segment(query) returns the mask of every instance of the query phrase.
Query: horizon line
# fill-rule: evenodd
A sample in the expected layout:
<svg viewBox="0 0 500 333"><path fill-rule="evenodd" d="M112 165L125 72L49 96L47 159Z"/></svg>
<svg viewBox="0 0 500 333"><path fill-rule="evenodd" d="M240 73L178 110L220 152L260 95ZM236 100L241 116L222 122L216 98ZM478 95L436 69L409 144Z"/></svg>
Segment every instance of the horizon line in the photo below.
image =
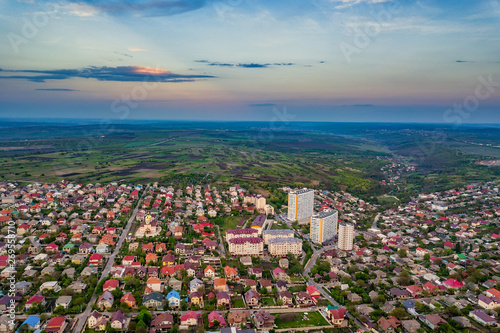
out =
<svg viewBox="0 0 500 333"><path fill-rule="evenodd" d="M59 123L63 124L70 121L94 122L98 123L103 122L110 124L131 123L138 122L170 122L213 123L262 123L271 122L268 120L215 120L202 119L198 120L188 119L142 119L138 118L132 119L115 119L93 118L61 118L39 117L16 118L0 117L0 120L12 122L29 123L37 123L42 121L49 122ZM445 125L449 126L470 125L495 125L500 126L500 123L496 122L487 123L481 122L464 122L460 124L456 124L448 122L439 122L391 121L337 121L333 120L323 121L313 121L287 120L286 123L291 123L295 124L300 123L308 123L310 124L325 123L366 124L403 124L426 125ZM273 123L283 123L286 121L275 121Z"/></svg>

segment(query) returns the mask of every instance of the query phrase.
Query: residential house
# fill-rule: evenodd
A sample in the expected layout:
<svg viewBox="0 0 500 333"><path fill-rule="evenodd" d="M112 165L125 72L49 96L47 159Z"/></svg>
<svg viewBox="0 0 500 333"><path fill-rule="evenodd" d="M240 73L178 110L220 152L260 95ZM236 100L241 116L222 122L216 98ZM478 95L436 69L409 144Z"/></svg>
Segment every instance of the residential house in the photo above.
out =
<svg viewBox="0 0 500 333"><path fill-rule="evenodd" d="M214 281L214 291L215 293L220 292L224 292L228 291L227 282L226 284L226 279L222 278L215 278Z"/></svg>
<svg viewBox="0 0 500 333"><path fill-rule="evenodd" d="M204 275L206 278L213 279L215 278L215 269L210 265L208 265L204 270Z"/></svg>
<svg viewBox="0 0 500 333"><path fill-rule="evenodd" d="M226 279L231 280L239 279L238 278L238 273L237 269L227 266L224 267L224 272Z"/></svg>
<svg viewBox="0 0 500 333"><path fill-rule="evenodd" d="M97 306L100 310L104 310L112 307L114 301L114 297L109 291L105 291L102 295L99 296L97 302Z"/></svg>
<svg viewBox="0 0 500 333"><path fill-rule="evenodd" d="M199 308L203 308L203 293L198 291L194 291L196 292L191 292L189 296L189 301L192 306L196 304Z"/></svg>
<svg viewBox="0 0 500 333"><path fill-rule="evenodd" d="M327 317L331 324L337 327L339 327L343 326L343 324L346 312L346 309L342 308L332 308L334 309L329 309L327 313Z"/></svg>
<svg viewBox="0 0 500 333"><path fill-rule="evenodd" d="M155 309L163 305L163 295L157 292L152 292L152 293L145 295L144 294L143 300L142 302L144 306L151 309Z"/></svg>
<svg viewBox="0 0 500 333"><path fill-rule="evenodd" d="M231 302L229 294L223 291L216 294L217 306L217 308L219 308L223 307L227 309L229 309L231 305Z"/></svg>
<svg viewBox="0 0 500 333"><path fill-rule="evenodd" d="M277 267L272 271L272 275L274 279L284 281L288 283L290 282L290 277L285 272L282 268Z"/></svg>
<svg viewBox="0 0 500 333"><path fill-rule="evenodd" d="M421 327L420 323L417 320L413 319L408 319L410 320L405 320L401 321L401 324L405 332L412 333L418 333Z"/></svg>
<svg viewBox="0 0 500 333"><path fill-rule="evenodd" d="M226 322L224 316L215 311L212 311L212 312L208 314L209 327L215 327L219 326L222 327L226 327Z"/></svg>
<svg viewBox="0 0 500 333"><path fill-rule="evenodd" d="M72 299L72 296L61 296L56 300L55 305L56 309L59 305L60 306L65 309L68 309Z"/></svg>
<svg viewBox="0 0 500 333"><path fill-rule="evenodd" d="M137 307L137 303L132 293L129 292L122 296L121 300L120 298L120 303L124 303L128 305L131 308L135 308Z"/></svg>
<svg viewBox="0 0 500 333"><path fill-rule="evenodd" d="M200 289L204 287L204 283L200 280L196 278L194 278L194 279L190 281L190 287L189 285L190 291L190 292L194 292L199 290Z"/></svg>
<svg viewBox="0 0 500 333"><path fill-rule="evenodd" d="M151 288L153 291L163 293L164 289L164 283L160 279L153 277L149 277L146 283L147 287Z"/></svg>
<svg viewBox="0 0 500 333"><path fill-rule="evenodd" d="M110 292L118 288L119 286L119 281L115 279L110 279L106 281L105 282L103 286L103 291L108 291Z"/></svg>
<svg viewBox="0 0 500 333"><path fill-rule="evenodd" d="M189 311L180 317L182 327L183 326L196 326L198 323L198 318L202 315L192 311Z"/></svg>
<svg viewBox="0 0 500 333"><path fill-rule="evenodd" d="M253 314L253 318L254 322L256 328L260 330L266 330L273 329L274 325L275 317L273 316L269 313L263 310L259 310Z"/></svg>
<svg viewBox="0 0 500 333"><path fill-rule="evenodd" d="M387 332L395 332L396 330L399 326L401 322L396 318L393 316L389 316L387 319L383 317L380 318L377 322L377 323L382 331Z"/></svg>
<svg viewBox="0 0 500 333"><path fill-rule="evenodd" d="M426 314L424 321L427 326L434 330L437 330L439 325L446 324L447 322L437 314L428 314L427 316Z"/></svg>
<svg viewBox="0 0 500 333"><path fill-rule="evenodd" d="M92 254L89 259L89 264L94 265L98 265L98 266L102 264L103 256L104 255L100 254L94 253L96 254Z"/></svg>
<svg viewBox="0 0 500 333"><path fill-rule="evenodd" d="M151 326L150 333L151 331L158 332L168 332L173 326L173 315L167 312L163 312L163 313L156 314L153 318L151 322Z"/></svg>
<svg viewBox="0 0 500 333"><path fill-rule="evenodd" d="M109 321L112 328L119 331L126 329L126 322L127 318L122 310L118 310L111 315Z"/></svg>
<svg viewBox="0 0 500 333"><path fill-rule="evenodd" d="M250 316L250 312L247 310L233 310L235 311L230 311L227 316L227 321L230 326L235 327L239 327L242 325L240 324L245 324Z"/></svg>
<svg viewBox="0 0 500 333"><path fill-rule="evenodd" d="M287 290L286 291L278 292L278 299L282 301L283 305L286 306L293 307L293 296L291 292Z"/></svg>
<svg viewBox="0 0 500 333"><path fill-rule="evenodd" d="M175 290L173 290L169 292L166 297L169 307L174 308L179 308L181 303L181 299L179 293Z"/></svg>
<svg viewBox="0 0 500 333"><path fill-rule="evenodd" d="M300 291L302 292L298 292L295 296L296 302L299 307L308 307L315 306L315 303L313 299L310 295L309 293Z"/></svg>
<svg viewBox="0 0 500 333"><path fill-rule="evenodd" d="M479 294L478 297L478 305L483 308L486 309L491 310L500 306L500 299L499 299L495 296L491 297L491 298L486 296L482 294Z"/></svg>
<svg viewBox="0 0 500 333"><path fill-rule="evenodd" d="M54 317L49 320L45 326L45 331L51 333L60 333L64 332L65 329L67 324L66 319L63 315L59 317Z"/></svg>
<svg viewBox="0 0 500 333"><path fill-rule="evenodd" d="M246 305L251 309L255 307L258 307L260 303L260 299L259 295L256 291L251 289L244 294Z"/></svg>
<svg viewBox="0 0 500 333"><path fill-rule="evenodd" d="M399 299L406 299L408 298L410 294L409 293L406 289L392 288L388 291L388 295L394 298Z"/></svg>
<svg viewBox="0 0 500 333"><path fill-rule="evenodd" d="M86 242L81 244L80 245L78 248L78 253L83 254L91 254L94 247L92 244Z"/></svg>
<svg viewBox="0 0 500 333"><path fill-rule="evenodd" d="M497 322L495 318L489 315L483 310L475 310L469 312L469 316L481 324L485 326L495 326Z"/></svg>

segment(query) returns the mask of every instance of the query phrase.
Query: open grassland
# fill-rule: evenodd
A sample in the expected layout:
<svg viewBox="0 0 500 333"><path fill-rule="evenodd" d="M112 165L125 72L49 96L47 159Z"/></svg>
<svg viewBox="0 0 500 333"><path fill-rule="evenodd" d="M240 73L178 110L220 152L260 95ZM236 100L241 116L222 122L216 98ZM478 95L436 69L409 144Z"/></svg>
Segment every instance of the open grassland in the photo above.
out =
<svg viewBox="0 0 500 333"><path fill-rule="evenodd" d="M127 129L105 136L44 139L1 142L0 147L19 147L18 151L9 149L8 154L0 154L0 164L3 178L28 181L37 180L55 181L65 178L81 182L131 180L146 181L177 179L194 175L213 178L223 182L245 181L259 183L294 184L298 186L316 186L332 188L341 183L361 191L366 191L380 183L371 177L370 172L374 172L387 162L378 160L364 149L358 149L357 142L349 139L297 133L273 133L273 140L261 140L257 131L231 131L197 130L175 131L171 130L131 131ZM23 146L31 146L30 153L23 152ZM360 171L352 173L352 166L356 166Z"/></svg>
<svg viewBox="0 0 500 333"><path fill-rule="evenodd" d="M443 129L439 132L429 127L401 125L373 126L357 125L344 129L340 126L318 124L315 130L301 130L292 126L285 130L272 130L252 125L222 125L208 123L204 125L193 124L182 127L151 125L112 125L104 129L97 125L79 126L53 126L25 127L7 132L0 139L0 179L26 181L57 181L63 178L79 182L94 182L127 181L140 182L161 181L179 183L213 182L238 183L267 195L272 188L282 185L297 187L305 186L333 190L344 189L362 197L395 194L394 189L380 184L386 178L380 169L394 157L418 165L417 171L401 175L399 191L403 192L399 199L426 190L431 190L470 182L493 179L500 175L500 168L477 165L477 161L492 158L499 158L500 130L492 129L488 131ZM340 135L331 134L332 128L343 133Z"/></svg>

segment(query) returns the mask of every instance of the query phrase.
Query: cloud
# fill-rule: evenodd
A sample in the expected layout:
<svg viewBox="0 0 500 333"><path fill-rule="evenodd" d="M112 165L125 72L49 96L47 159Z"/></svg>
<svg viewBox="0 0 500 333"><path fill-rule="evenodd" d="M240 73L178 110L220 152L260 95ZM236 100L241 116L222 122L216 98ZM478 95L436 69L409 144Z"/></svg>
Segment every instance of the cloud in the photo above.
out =
<svg viewBox="0 0 500 333"><path fill-rule="evenodd" d="M120 55L132 58L134 56L125 53L117 52L116 51L113 53Z"/></svg>
<svg viewBox="0 0 500 333"><path fill-rule="evenodd" d="M276 106L276 104L272 103L258 103L254 104L250 104L247 106L254 107L269 107Z"/></svg>
<svg viewBox="0 0 500 333"><path fill-rule="evenodd" d="M213 62L206 60L195 60L195 62L207 64L209 66L231 67L252 68L267 68L271 66L292 66L296 64L294 63L289 62L287 63L227 63Z"/></svg>
<svg viewBox="0 0 500 333"><path fill-rule="evenodd" d="M132 52L148 52L152 50L147 49L143 49L139 48L129 47L128 50Z"/></svg>
<svg viewBox="0 0 500 333"><path fill-rule="evenodd" d="M361 4L368 4L370 5L392 1L393 0L334 0L333 2L339 4L335 7L339 9L346 8Z"/></svg>
<svg viewBox="0 0 500 333"><path fill-rule="evenodd" d="M267 64L251 63L241 63L236 65L239 67L248 68L266 68L271 64Z"/></svg>
<svg viewBox="0 0 500 333"><path fill-rule="evenodd" d="M136 82L143 81L172 82L192 82L198 79L215 78L215 76L207 75L197 75L177 74L163 69L139 66L128 66L110 67L104 66L100 67L93 66L81 69L68 69L46 70L1 70L2 74L7 73L14 73L17 75L0 75L0 79L23 79L35 82L44 82L47 80L62 80L76 78L95 79L101 81Z"/></svg>
<svg viewBox="0 0 500 333"><path fill-rule="evenodd" d="M37 91L63 91L67 92L80 91L80 90L73 89L57 88L46 88L44 89L40 88L38 89L34 89Z"/></svg>
<svg viewBox="0 0 500 333"><path fill-rule="evenodd" d="M206 61L198 61L204 63L205 63L210 66L214 66L227 67L232 67L236 65L229 63L210 62Z"/></svg>
<svg viewBox="0 0 500 333"><path fill-rule="evenodd" d="M264 63L257 63L253 62L249 63L236 63L222 62L203 60L195 60L195 62L200 62L198 63L206 64L209 66L230 67L253 68L266 68L274 66L292 66L296 65L295 63L291 62L286 62Z"/></svg>
<svg viewBox="0 0 500 333"><path fill-rule="evenodd" d="M98 14L98 10L96 8L92 7L90 3L92 1L89 1L89 4L82 4L78 2L80 1L75 1L73 2L68 4L64 6L63 5L63 10L68 14L80 17L90 17L94 16ZM84 3L84 1L81 2Z"/></svg>
<svg viewBox="0 0 500 333"><path fill-rule="evenodd" d="M105 1L87 0L68 0L68 2L80 5L81 6L89 6L105 13L113 15L155 16L168 16L196 10L205 6L208 0L130 0L126 1L120 0L109 0Z"/></svg>
<svg viewBox="0 0 500 333"><path fill-rule="evenodd" d="M457 60L454 62L459 63L473 63L471 61L461 60Z"/></svg>
<svg viewBox="0 0 500 333"><path fill-rule="evenodd" d="M421 16L407 18L401 17L395 18L389 21L378 21L373 18L369 18L361 16L347 17L347 21L343 23L346 31L351 35L359 30L364 30L368 27L375 27L384 33L398 32L402 31L407 32L412 32L424 34L444 34L464 32L466 30L465 27L450 23L445 21L441 22L433 21Z"/></svg>

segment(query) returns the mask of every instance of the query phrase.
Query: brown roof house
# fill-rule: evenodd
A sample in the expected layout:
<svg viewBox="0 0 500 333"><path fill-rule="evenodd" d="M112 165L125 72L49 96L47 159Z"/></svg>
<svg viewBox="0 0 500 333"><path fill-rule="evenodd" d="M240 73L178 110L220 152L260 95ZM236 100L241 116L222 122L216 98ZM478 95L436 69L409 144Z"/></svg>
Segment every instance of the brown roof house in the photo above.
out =
<svg viewBox="0 0 500 333"><path fill-rule="evenodd" d="M253 314L253 318L256 328L260 330L265 329L271 329L274 327L274 323L275 317L263 310L260 310Z"/></svg>

